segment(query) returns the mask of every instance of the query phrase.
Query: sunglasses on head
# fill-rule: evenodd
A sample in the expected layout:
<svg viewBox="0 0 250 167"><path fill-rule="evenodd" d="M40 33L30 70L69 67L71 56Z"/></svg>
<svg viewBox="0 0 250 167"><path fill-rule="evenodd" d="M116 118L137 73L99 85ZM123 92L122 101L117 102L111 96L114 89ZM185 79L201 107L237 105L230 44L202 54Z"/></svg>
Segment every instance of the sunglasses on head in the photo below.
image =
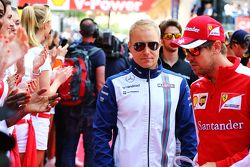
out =
<svg viewBox="0 0 250 167"><path fill-rule="evenodd" d="M143 42L135 42L133 46L135 51L139 52L143 51L146 47L147 46L150 50L155 51L159 48L160 44L157 42L145 42L147 43Z"/></svg>
<svg viewBox="0 0 250 167"><path fill-rule="evenodd" d="M170 40L173 39L174 36L176 40L177 39L181 37L181 33L164 33L163 38L164 39Z"/></svg>

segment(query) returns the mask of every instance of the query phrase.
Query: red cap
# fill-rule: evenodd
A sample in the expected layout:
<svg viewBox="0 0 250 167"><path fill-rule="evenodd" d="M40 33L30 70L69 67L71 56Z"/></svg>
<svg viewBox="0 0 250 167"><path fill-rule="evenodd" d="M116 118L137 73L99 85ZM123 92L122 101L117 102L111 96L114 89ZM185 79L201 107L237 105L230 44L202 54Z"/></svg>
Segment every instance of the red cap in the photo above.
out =
<svg viewBox="0 0 250 167"><path fill-rule="evenodd" d="M176 39L171 42L171 46L175 47L179 47L179 46L187 49L194 48L199 46L206 42L208 40L213 41L218 40L222 42L224 42L225 41L224 30L222 26L219 22L212 18L208 16L197 16L189 21L184 31L183 37Z"/></svg>

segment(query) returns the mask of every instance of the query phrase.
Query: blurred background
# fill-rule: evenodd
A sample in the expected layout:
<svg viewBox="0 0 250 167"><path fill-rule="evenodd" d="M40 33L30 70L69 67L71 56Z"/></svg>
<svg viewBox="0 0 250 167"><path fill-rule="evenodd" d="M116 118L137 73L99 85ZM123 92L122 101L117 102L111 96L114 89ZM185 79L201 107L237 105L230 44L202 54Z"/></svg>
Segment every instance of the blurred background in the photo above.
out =
<svg viewBox="0 0 250 167"><path fill-rule="evenodd" d="M154 20L158 23L165 19L176 18L181 24L184 27L191 18L200 15L206 14L213 17L223 24L226 31L233 31L237 29L244 29L250 33L250 0L12 0L13 6L19 7L19 13L25 4L39 3L44 4L48 4L52 10L53 16L52 29L61 33L63 38L73 38L73 40L79 38L78 29L79 31L79 21L85 17L92 17L99 25L101 31L109 31L113 33L121 40L127 40L128 31L131 25L132 24L139 19L146 18L150 18Z"/></svg>

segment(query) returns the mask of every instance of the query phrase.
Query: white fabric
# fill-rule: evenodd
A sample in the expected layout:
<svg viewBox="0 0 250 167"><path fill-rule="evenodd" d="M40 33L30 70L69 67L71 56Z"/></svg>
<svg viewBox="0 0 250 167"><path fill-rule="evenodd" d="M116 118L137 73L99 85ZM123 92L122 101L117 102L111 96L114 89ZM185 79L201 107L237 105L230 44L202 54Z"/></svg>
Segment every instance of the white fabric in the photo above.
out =
<svg viewBox="0 0 250 167"><path fill-rule="evenodd" d="M29 125L28 123L22 123L24 124L16 125L15 126L16 130L16 134L18 149L19 153L25 153L26 151L26 147L28 135L28 131ZM30 119L30 115L26 115L23 119Z"/></svg>
<svg viewBox="0 0 250 167"><path fill-rule="evenodd" d="M2 96L0 98L0 106L3 106L5 98L7 97L8 91L9 89L8 84L6 80L7 79L3 79L4 86L3 84L4 88L3 87L4 90Z"/></svg>
<svg viewBox="0 0 250 167"><path fill-rule="evenodd" d="M26 81L30 80L33 72L33 61L35 58L35 57L40 55L40 54L43 49L42 47L34 47L30 49L29 49L24 58L25 74L23 78L25 82ZM47 57L47 60L46 58L45 62L39 69L40 72L47 70L52 71L49 59L49 57Z"/></svg>
<svg viewBox="0 0 250 167"><path fill-rule="evenodd" d="M125 75L112 80L114 86L118 110L117 121L118 133L115 144L114 151L114 156L115 166L144 166L141 164L145 164L147 155L146 149L148 140L147 139L148 132L147 125L149 118L149 102L151 104L152 113L150 116L153 121L151 124L152 128L150 130L150 149L151 147L150 156L150 166L161 166L161 153L165 151L167 154L169 160L166 166L173 166L173 162L176 152L175 120L176 110L179 101L180 85L183 79L183 78L172 75L169 75L169 83L170 83L176 86L171 91L171 105L169 122L169 134L167 142L167 150L162 151L161 139L162 127L164 120L163 121L164 107L164 98L163 87L159 88L158 84L163 82L161 76L150 80L151 88L150 95L148 89L148 83L137 77L130 74ZM130 78L135 77L131 87L124 89L125 85L126 78ZM144 91L139 92L134 92L135 88L132 87L134 86L138 89L143 89ZM140 98L143 97L149 97L153 97L151 103L148 98ZM134 155L141 155L140 159ZM140 142L141 146L135 146ZM127 92L123 93L125 89ZM136 103L138 105L132 105Z"/></svg>
<svg viewBox="0 0 250 167"><path fill-rule="evenodd" d="M33 115L32 121L34 128L36 137L37 149L40 150L46 150L47 148L48 133L49 129L48 130L49 123L49 119L42 118L38 118L34 119ZM23 78L23 81L27 81L31 80L33 69L33 61L35 57L40 55L40 54L43 49L42 47L34 47L29 49L24 58L25 74ZM28 132L28 125L29 124L25 123L20 125L16 125L16 130L18 147L20 153L24 153L26 149L26 145ZM47 70L52 71L49 61L48 57L45 62L39 69L40 72L45 71ZM29 118L27 119L30 119L30 115Z"/></svg>
<svg viewBox="0 0 250 167"><path fill-rule="evenodd" d="M35 129L36 143L37 150L47 150L48 135L50 122L49 118L42 118L35 116L31 116L34 128Z"/></svg>
<svg viewBox="0 0 250 167"><path fill-rule="evenodd" d="M195 48L201 45L207 41L208 40L196 40L196 41L186 44L181 44L180 47L188 49L193 48Z"/></svg>
<svg viewBox="0 0 250 167"><path fill-rule="evenodd" d="M8 130L7 125L5 120L1 121L0 122L0 131L6 134L8 134Z"/></svg>

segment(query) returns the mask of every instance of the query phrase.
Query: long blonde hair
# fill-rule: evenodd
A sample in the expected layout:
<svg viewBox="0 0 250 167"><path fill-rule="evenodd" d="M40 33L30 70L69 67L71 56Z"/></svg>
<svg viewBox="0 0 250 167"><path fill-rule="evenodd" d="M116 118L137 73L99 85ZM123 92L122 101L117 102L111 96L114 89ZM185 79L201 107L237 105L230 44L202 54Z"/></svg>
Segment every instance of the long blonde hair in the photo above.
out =
<svg viewBox="0 0 250 167"><path fill-rule="evenodd" d="M39 40L37 39L36 34L43 26L46 23L50 21L51 21L51 17L52 15L50 10L48 6L46 5L34 4L36 5L30 6L26 6L23 10L21 18L21 24L24 28L26 31L28 35L29 41L30 46L39 46L40 44Z"/></svg>

